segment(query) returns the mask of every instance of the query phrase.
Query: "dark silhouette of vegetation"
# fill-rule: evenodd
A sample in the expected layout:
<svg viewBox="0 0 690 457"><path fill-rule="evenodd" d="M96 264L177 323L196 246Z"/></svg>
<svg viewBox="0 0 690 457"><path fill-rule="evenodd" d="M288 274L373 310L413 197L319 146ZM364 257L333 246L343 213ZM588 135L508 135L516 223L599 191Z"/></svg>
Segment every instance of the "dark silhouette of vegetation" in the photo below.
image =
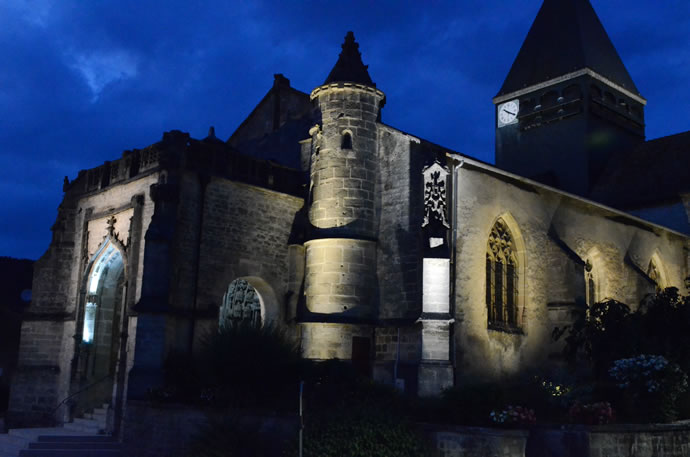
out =
<svg viewBox="0 0 690 457"><path fill-rule="evenodd" d="M199 353L194 355L173 353L166 360L166 386L152 391L152 400L194 403L215 408L244 408L295 411L297 407L296 393L305 363L301 357L298 346L284 329L268 324L262 326L249 323L240 323L226 326L204 337Z"/></svg>
<svg viewBox="0 0 690 457"><path fill-rule="evenodd" d="M690 418L690 397L684 386L683 376L690 371L690 298L680 295L676 288L670 288L642 300L637 310L632 311L629 306L613 300L609 300L593 305L569 327L554 331L555 340L565 336L564 356L574 372L585 366L585 371L580 370L577 381L581 385L589 385L590 398L599 401L611 401L623 420L639 422L669 421L679 417ZM614 362L628 359L628 377L635 378L628 382L615 379L613 374L622 372L613 370ZM652 357L661 357L656 365L645 366ZM634 372L635 368L642 373L638 377Z"/></svg>

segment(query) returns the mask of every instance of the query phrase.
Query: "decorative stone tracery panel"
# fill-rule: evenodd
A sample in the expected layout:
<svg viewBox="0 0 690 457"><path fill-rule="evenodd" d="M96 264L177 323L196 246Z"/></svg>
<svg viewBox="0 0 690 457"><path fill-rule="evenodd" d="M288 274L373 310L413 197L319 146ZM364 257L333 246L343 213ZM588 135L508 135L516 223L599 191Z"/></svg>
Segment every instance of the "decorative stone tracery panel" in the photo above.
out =
<svg viewBox="0 0 690 457"><path fill-rule="evenodd" d="M259 295L253 287L246 280L238 279L230 283L227 291L224 295L222 305L220 309L219 320L220 327L230 324L236 324L241 322L245 322L257 325L261 325L261 304Z"/></svg>

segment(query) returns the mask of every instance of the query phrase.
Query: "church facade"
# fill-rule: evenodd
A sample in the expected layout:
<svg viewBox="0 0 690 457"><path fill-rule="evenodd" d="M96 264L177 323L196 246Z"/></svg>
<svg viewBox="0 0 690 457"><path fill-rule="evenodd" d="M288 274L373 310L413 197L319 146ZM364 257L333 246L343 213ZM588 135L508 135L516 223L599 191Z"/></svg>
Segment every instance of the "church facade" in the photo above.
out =
<svg viewBox="0 0 690 457"><path fill-rule="evenodd" d="M35 265L33 299L23 326L18 366L12 385L9 415L15 425L68 420L80 410L109 403L112 428L118 429L128 400L145 399L149 389L162 384L165 359L172 352L193 353L203 335L229 320L268 322L290 329L307 359L344 359L372 378L422 396L435 395L466 377L499 377L548 366L559 349L551 340L552 329L566 324L588 305L609 297L632 305L658 288L677 287L684 293L689 273L690 189L682 188L682 178L662 190L652 184L629 184L649 156L690 150L687 134L645 142L643 100L587 0L545 1L496 99L496 165L491 165L415 137L382 122L385 93L372 82L352 33L348 33L335 66L323 84L307 94L293 88L284 76L276 74L273 86L227 142L216 138L213 130L201 141L179 131L165 132L161 141L66 180L49 250ZM563 13L572 19L566 31L554 28ZM657 159L656 168L671 163Z"/></svg>

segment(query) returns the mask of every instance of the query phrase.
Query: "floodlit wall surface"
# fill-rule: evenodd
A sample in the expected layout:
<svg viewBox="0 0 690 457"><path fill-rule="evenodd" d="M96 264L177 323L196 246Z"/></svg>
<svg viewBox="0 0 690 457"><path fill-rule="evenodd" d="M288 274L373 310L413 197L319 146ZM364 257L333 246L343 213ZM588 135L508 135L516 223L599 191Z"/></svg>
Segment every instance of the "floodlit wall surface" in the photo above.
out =
<svg viewBox="0 0 690 457"><path fill-rule="evenodd" d="M454 234L456 246L455 279L455 307L456 327L455 338L457 373L461 375L479 374L491 377L515 373L538 366L556 349L551 342L551 333L555 324L561 324L567 312L562 305L584 305L586 297L584 276L586 260L593 260L598 276L598 300L612 298L634 306L648 293L654 292L654 285L646 275L650 259L657 258L662 267L665 285L684 289L685 258L683 252L685 238L663 229L657 228L582 200L575 199L545 188L471 167L462 167L457 170L455 197L457 227ZM485 275L488 234L499 217L505 221L512 233L518 260L518 332L509 332L489 329L487 325L486 284Z"/></svg>
<svg viewBox="0 0 690 457"><path fill-rule="evenodd" d="M159 179L156 172L88 193L72 195L68 192L58 212L51 244L46 252L35 264L32 301L22 328L17 372L13 380L8 414L11 426L34 425L64 420L66 408L54 411L58 403L69 394L70 373L80 309L80 295L89 263L108 233L108 218L115 217L114 232L119 240L129 248L130 257L139 261L128 269L135 274L128 297L138 297L141 289L144 244L141 238L153 215L153 203L149 197L149 187ZM144 228L140 231L130 232L134 206L141 204L141 209L137 216L137 226ZM132 255L131 249L138 249L139 256Z"/></svg>

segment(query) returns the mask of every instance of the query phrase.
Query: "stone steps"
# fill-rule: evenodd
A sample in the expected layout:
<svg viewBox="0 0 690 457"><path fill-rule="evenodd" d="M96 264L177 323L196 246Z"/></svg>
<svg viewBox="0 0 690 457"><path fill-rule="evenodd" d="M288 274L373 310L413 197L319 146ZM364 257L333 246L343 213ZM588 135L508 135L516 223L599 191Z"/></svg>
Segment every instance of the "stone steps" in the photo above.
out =
<svg viewBox="0 0 690 457"><path fill-rule="evenodd" d="M19 452L19 457L66 457L70 456L79 457L121 457L121 445L110 436L102 435L92 435L72 436L59 435L55 436L40 436L37 441L29 444L29 448Z"/></svg>
<svg viewBox="0 0 690 457"><path fill-rule="evenodd" d="M85 414L83 418L77 418L71 423L66 423L63 427L12 429L6 434L0 434L0 457L121 457L120 444L114 440L111 436L105 435L107 411L108 404L106 404L101 408L96 408L92 412Z"/></svg>

